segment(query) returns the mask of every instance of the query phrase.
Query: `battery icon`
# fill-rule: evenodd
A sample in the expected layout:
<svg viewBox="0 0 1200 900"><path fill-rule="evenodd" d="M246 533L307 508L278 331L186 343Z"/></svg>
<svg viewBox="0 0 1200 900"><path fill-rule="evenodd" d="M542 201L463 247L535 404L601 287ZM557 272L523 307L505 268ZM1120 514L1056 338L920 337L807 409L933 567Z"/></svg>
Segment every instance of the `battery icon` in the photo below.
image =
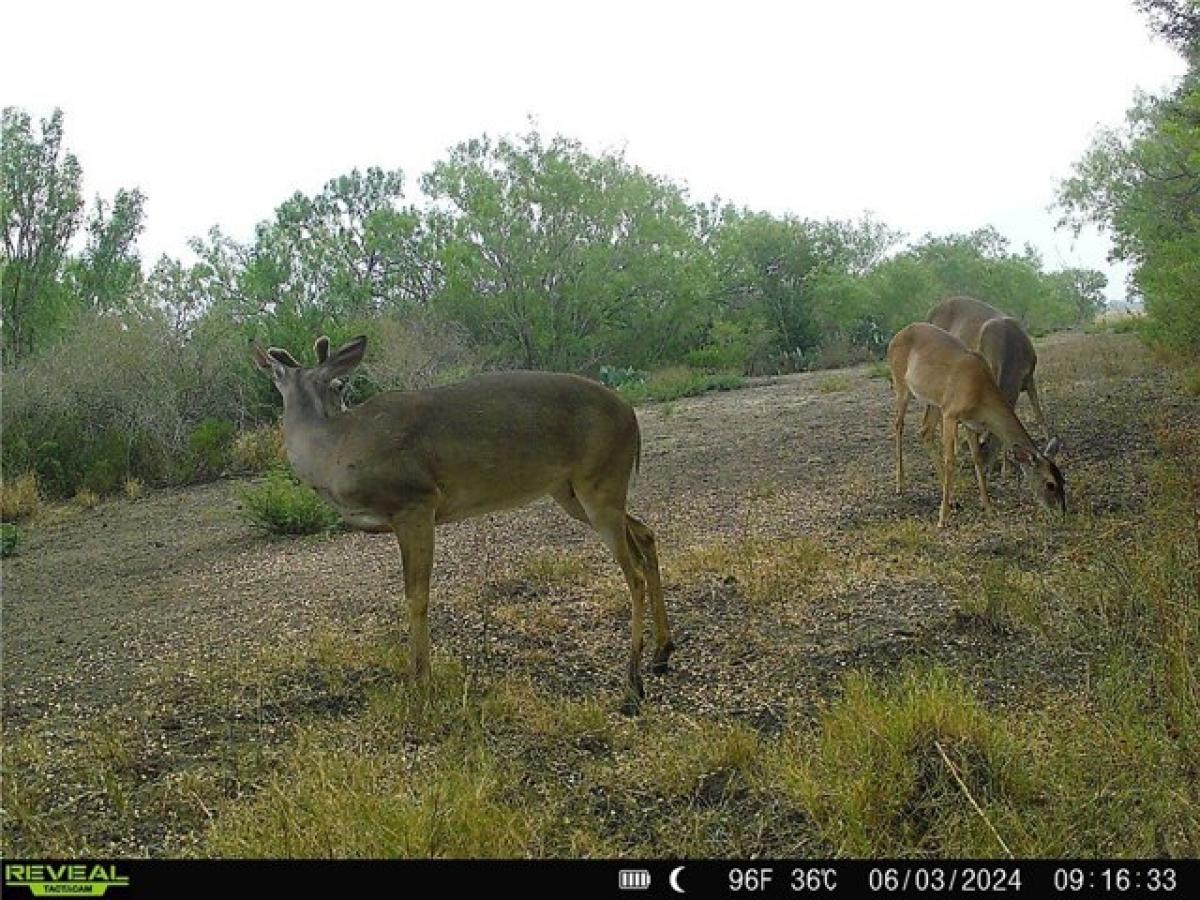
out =
<svg viewBox="0 0 1200 900"><path fill-rule="evenodd" d="M623 869L619 871L619 888L622 890L646 890L650 887L651 881L651 874L648 870L642 869Z"/></svg>

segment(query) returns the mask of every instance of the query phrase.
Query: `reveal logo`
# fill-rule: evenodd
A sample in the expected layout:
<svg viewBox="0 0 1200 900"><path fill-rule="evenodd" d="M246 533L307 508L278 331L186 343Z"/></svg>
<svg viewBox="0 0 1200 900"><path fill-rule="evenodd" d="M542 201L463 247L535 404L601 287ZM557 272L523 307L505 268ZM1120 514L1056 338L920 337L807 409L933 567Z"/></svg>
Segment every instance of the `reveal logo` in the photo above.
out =
<svg viewBox="0 0 1200 900"><path fill-rule="evenodd" d="M7 888L27 886L34 897L91 896L104 896L109 887L128 887L130 878L118 874L116 864L48 864L6 863L4 867L4 882Z"/></svg>

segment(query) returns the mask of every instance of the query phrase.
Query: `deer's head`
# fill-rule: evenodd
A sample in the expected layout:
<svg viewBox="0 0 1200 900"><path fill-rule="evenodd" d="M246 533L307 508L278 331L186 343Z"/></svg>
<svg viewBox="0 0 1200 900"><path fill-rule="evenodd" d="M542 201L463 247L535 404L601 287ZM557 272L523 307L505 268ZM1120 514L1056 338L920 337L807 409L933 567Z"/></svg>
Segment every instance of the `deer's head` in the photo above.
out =
<svg viewBox="0 0 1200 900"><path fill-rule="evenodd" d="M1023 470L1032 493L1043 507L1066 514L1066 494L1065 479L1054 460L1062 444L1057 437L1049 441L1044 451L1038 452L1031 448L1019 448L1014 450L1014 455Z"/></svg>
<svg viewBox="0 0 1200 900"><path fill-rule="evenodd" d="M318 364L314 367L305 368L285 349L272 347L265 350L256 342L251 343L252 356L259 368L269 372L275 386L283 398L285 413L289 413L326 418L336 415L344 410L342 391L345 377L360 363L365 352L367 339L364 335L355 338L330 355L329 338L321 335L313 345Z"/></svg>

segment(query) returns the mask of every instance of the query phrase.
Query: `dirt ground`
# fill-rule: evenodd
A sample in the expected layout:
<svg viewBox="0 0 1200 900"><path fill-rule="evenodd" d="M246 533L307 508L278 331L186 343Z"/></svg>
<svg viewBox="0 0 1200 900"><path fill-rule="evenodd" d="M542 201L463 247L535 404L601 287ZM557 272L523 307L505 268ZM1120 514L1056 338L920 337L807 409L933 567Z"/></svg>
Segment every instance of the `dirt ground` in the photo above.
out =
<svg viewBox="0 0 1200 900"><path fill-rule="evenodd" d="M935 529L938 492L930 462L916 440L919 410L910 407L906 446L910 481L903 496L894 496L889 422L893 399L889 383L868 366L784 377L735 391L640 407L644 452L631 507L657 531L666 578L666 598L678 649L669 674L647 679L648 702L699 715L742 719L767 732L790 716L812 716L849 668L892 669L912 654L942 660L969 676L992 701L1008 704L1084 675L1067 658L1044 659L1036 634L974 627L962 614L963 594L974 588L961 560L1003 558L1036 575L1062 563L1055 555L1063 523L1042 516L1017 480L993 480L998 519L986 520L964 469L950 529ZM264 648L303 643L326 631L405 633L399 554L390 536L343 533L327 538L269 539L240 518L237 491L246 481L229 480L186 490L159 491L36 522L3 570L2 625L4 730L39 721L75 721L153 691L164 674L253 659ZM430 617L435 657L454 658L476 675L524 673L551 692L573 695L609 695L617 708L629 638L623 584L596 537L547 500L529 508L440 528ZM1061 436L1072 516L1138 508L1144 493L1136 464L1154 453L1150 430L1161 416L1197 422L1197 411L1129 335L1064 335L1043 344L1043 401ZM829 553L830 577L793 603L756 605L740 601L736 577L685 569L700 548L742 547L751 539L809 538ZM926 565L910 572L889 563L888 527L906 521L927 544ZM1145 364L1081 373L1072 361L1082 350L1119 361L1136 354ZM936 577L940 558L957 561L954 577ZM571 577L539 577L567 559Z"/></svg>

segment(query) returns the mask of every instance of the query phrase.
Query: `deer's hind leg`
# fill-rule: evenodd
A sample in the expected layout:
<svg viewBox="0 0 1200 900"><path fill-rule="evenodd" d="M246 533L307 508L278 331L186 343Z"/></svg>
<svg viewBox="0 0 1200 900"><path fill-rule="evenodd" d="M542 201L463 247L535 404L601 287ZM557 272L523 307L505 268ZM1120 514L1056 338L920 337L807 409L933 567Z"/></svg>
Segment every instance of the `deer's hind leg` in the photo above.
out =
<svg viewBox="0 0 1200 900"><path fill-rule="evenodd" d="M1052 437L1051 428L1045 416L1032 372L1031 371L1022 388L1027 394L1037 420L1041 426L1048 440Z"/></svg>
<svg viewBox="0 0 1200 900"><path fill-rule="evenodd" d="M648 566L644 551L631 536L624 507L625 499L623 490L620 497L610 497L600 488L589 491L577 489L575 485L570 485L552 493L555 500L571 515L589 523L612 553L626 579L631 597L631 649L627 670L625 711L632 713L637 711L645 694L641 671L641 662L644 639L644 609L648 580L645 570Z"/></svg>
<svg viewBox="0 0 1200 900"><path fill-rule="evenodd" d="M931 404L926 404L918 434L920 442L925 446L931 457L935 471L940 479L942 475L942 456L938 449L935 423L937 419L938 409Z"/></svg>
<svg viewBox="0 0 1200 900"><path fill-rule="evenodd" d="M626 522L629 538L640 556L651 604L656 646L651 669L656 675L667 671L669 658L674 649L664 598L654 532L636 516L626 513Z"/></svg>
<svg viewBox="0 0 1200 900"><path fill-rule="evenodd" d="M981 500L984 510L990 514L993 510L987 490L986 477L986 470L987 462L978 435L968 429L964 429L968 432L968 445L970 449Z"/></svg>

